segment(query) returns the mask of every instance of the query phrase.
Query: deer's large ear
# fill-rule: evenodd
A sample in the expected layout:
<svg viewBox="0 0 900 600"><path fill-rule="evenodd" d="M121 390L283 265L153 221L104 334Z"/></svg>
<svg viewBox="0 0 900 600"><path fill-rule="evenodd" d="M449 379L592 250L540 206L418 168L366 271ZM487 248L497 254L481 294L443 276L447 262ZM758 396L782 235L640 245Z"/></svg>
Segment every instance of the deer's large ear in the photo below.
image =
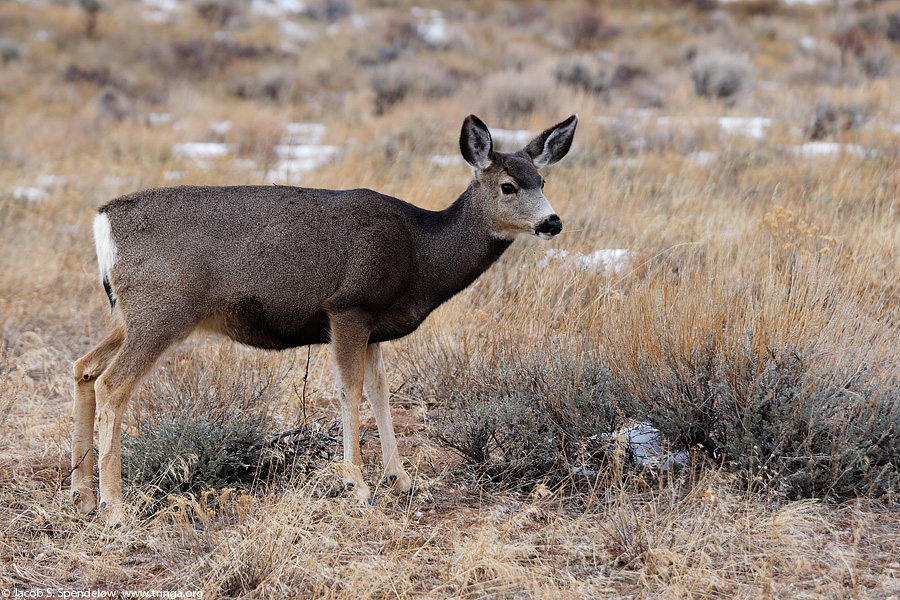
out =
<svg viewBox="0 0 900 600"><path fill-rule="evenodd" d="M460 150L467 163L476 169L483 170L489 167L493 161L493 145L490 133L485 124L475 115L470 114L466 117L462 126L460 137Z"/></svg>
<svg viewBox="0 0 900 600"><path fill-rule="evenodd" d="M523 149L531 158L536 168L541 168L555 164L567 154L571 146L578 120L577 115L573 115L564 121L546 130L540 134Z"/></svg>

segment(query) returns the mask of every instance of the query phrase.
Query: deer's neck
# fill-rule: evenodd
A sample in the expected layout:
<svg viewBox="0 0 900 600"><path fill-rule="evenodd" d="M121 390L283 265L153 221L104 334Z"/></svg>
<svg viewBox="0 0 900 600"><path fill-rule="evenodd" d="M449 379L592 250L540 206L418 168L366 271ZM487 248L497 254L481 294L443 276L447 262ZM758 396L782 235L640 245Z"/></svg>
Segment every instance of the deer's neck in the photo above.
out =
<svg viewBox="0 0 900 600"><path fill-rule="evenodd" d="M430 300L439 304L464 289L493 264L511 244L510 240L500 239L491 234L490 219L481 203L471 201L474 186L470 186L448 209L430 215L428 233L423 239L424 250L421 266L424 278L428 282L427 295Z"/></svg>

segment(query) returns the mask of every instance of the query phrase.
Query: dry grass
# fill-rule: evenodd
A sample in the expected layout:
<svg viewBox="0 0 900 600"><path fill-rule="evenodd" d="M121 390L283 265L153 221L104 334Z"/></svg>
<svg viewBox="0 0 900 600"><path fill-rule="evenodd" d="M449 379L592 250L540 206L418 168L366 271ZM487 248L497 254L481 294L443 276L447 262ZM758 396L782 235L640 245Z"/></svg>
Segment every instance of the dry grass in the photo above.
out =
<svg viewBox="0 0 900 600"><path fill-rule="evenodd" d="M63 4L42 0L30 5L6 2L0 15L0 38L22 45L23 57L0 64L0 562L0 590L204 590L205 597L450 598L895 598L900 596L900 517L895 490L879 498L787 500L714 467L649 481L614 464L586 489L583 484L516 494L487 490L434 436L434 414L447 399L435 391L452 370L492 363L499 354L557 347L598 358L634 395L650 394L654 379L640 375L684 368L698 347L728 357L752 329L759 356L774 348L803 348L811 376L824 380L866 366L879 390L893 390L900 367L897 335L900 277L898 178L898 48L883 34L896 2L860 7L784 8L769 2L710 12L691 2L616 3L600 9L575 0L516 7L458 0L445 7L446 42L434 45L417 30L411 2L351 3L358 20L291 17L313 35L307 40L283 38L276 21L246 12L219 26L186 7L169 23L145 22L142 2L108 1L91 40L85 36L85 15ZM138 505L124 533L106 531L94 517L77 516L67 501L72 361L101 338L107 306L97 282L89 225L95 207L117 195L141 188L178 183L266 183L288 122L316 120L329 127L323 143L343 146L336 160L302 176L304 186L370 187L433 209L449 204L469 181L466 167L434 165L432 155L455 155L459 123L467 112L481 113L492 124L538 130L576 111L581 115L575 150L548 174L547 194L567 228L554 243L522 239L486 275L388 350L398 436L420 494L408 500L377 490L378 505L365 511L334 491L329 470L284 485L174 497L149 518ZM273 356L208 340L181 345L134 399L126 429L171 409L170 397L189 395L219 410L246 402L281 426L336 414L327 349ZM731 104L694 94L692 55L740 55L752 79ZM817 105L860 108L863 123L826 129L823 140L857 145L836 156L803 157L796 148L808 141ZM581 60L611 80L617 65L639 66L639 78L602 93L556 81L557 65ZM406 63L430 69L440 93L418 80L392 105L378 106L372 78ZM601 248L628 248L632 259L616 270L586 270L543 256L548 247L587 254ZM225 142L230 154L203 165L177 155L174 144L197 141ZM763 139L723 132L715 121L720 116L770 117ZM841 56L835 22L852 24L858 51ZM268 379L277 389L263 408L245 397ZM364 453L372 464L377 454L374 424L368 421ZM573 25L586 14L597 27L573 40ZM32 202L13 189L32 185L48 192ZM264 86L245 98L235 93L235 83ZM217 134L209 123L228 119L233 127ZM151 113L169 113L168 122L151 121Z"/></svg>

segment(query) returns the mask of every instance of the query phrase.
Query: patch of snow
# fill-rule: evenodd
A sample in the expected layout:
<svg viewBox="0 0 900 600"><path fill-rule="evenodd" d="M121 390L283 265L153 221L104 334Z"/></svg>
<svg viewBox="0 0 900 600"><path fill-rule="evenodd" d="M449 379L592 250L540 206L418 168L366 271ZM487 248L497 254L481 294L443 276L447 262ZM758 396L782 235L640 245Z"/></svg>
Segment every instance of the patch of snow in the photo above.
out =
<svg viewBox="0 0 900 600"><path fill-rule="evenodd" d="M666 129L670 128L677 123L679 123L683 120L681 117L665 116L661 116L656 119L656 124L657 128Z"/></svg>
<svg viewBox="0 0 900 600"><path fill-rule="evenodd" d="M143 0L143 3L159 11L173 13L181 10L181 4L176 0Z"/></svg>
<svg viewBox="0 0 900 600"><path fill-rule="evenodd" d="M807 5L819 5L826 4L833 5L835 0L781 0L786 5L796 5L800 4ZM857 3L859 0L838 0L838 3L842 5L851 5ZM747 0L719 0L720 3L724 4L731 3L744 2Z"/></svg>
<svg viewBox="0 0 900 600"><path fill-rule="evenodd" d="M656 118L656 125L658 129L682 131L689 128L695 129L707 123L711 122L711 119L703 117L662 116Z"/></svg>
<svg viewBox="0 0 900 600"><path fill-rule="evenodd" d="M279 145L275 147L276 154L280 159L276 166L266 173L266 179L276 182L284 182L294 184L300 183L303 173L317 168L325 164L341 150L336 146L300 145Z"/></svg>
<svg viewBox="0 0 900 600"><path fill-rule="evenodd" d="M36 177L35 181L36 187L47 188L51 188L60 186L65 184L68 179L66 176L47 174L41 174Z"/></svg>
<svg viewBox="0 0 900 600"><path fill-rule="evenodd" d="M494 143L506 147L522 148L534 138L537 134L533 132L526 130L490 129L492 139Z"/></svg>
<svg viewBox="0 0 900 600"><path fill-rule="evenodd" d="M683 451L673 451L662 435L660 431L648 423L639 423L629 427L623 428L602 437L607 440L613 442L623 450L631 461L644 466L655 469L668 470L676 466L681 466L690 463L690 455Z"/></svg>
<svg viewBox="0 0 900 600"><path fill-rule="evenodd" d="M801 39L800 45L802 49L808 52L812 51L816 47L817 43L815 38L809 35L805 36Z"/></svg>
<svg viewBox="0 0 900 600"><path fill-rule="evenodd" d="M256 13L271 18L278 18L287 15L300 15L305 12L307 7L305 2L301 0L253 0L251 4L251 10Z"/></svg>
<svg viewBox="0 0 900 600"><path fill-rule="evenodd" d="M147 115L147 121L148 125L153 126L158 126L166 124L172 122L172 115L168 113L162 113L152 112Z"/></svg>
<svg viewBox="0 0 900 600"><path fill-rule="evenodd" d="M866 157L869 153L861 146L854 144L843 144L832 142L809 142L794 148L794 153L805 158L828 157L833 157L845 153L855 154L862 157Z"/></svg>
<svg viewBox="0 0 900 600"><path fill-rule="evenodd" d="M213 158L225 156L228 154L229 150L226 144L209 142L186 142L176 144L173 148L173 153L180 156L197 160Z"/></svg>
<svg viewBox="0 0 900 600"><path fill-rule="evenodd" d="M369 28L369 21L365 16L355 13L350 16L350 21L354 28L361 30Z"/></svg>
<svg viewBox="0 0 900 600"><path fill-rule="evenodd" d="M134 188L136 184L136 178L127 176L118 176L108 175L103 178L103 183L104 187L115 190L123 188Z"/></svg>
<svg viewBox="0 0 900 600"><path fill-rule="evenodd" d="M583 270L610 271L614 271L625 265L629 259L631 254L629 250L625 249L601 249L586 255L575 256L576 265Z"/></svg>
<svg viewBox="0 0 900 600"><path fill-rule="evenodd" d="M145 20L157 23L171 23L175 22L175 15L183 10L182 4L177 0L142 0L144 4L153 10L144 11L142 15Z"/></svg>
<svg viewBox="0 0 900 600"><path fill-rule="evenodd" d="M319 164L323 164L330 158L339 152L340 148L336 146L318 145L276 145L275 148L276 155L282 158L293 160L311 160L315 161Z"/></svg>
<svg viewBox="0 0 900 600"><path fill-rule="evenodd" d="M187 177L187 173L183 171L165 171L163 174L164 181L171 182L182 180Z"/></svg>
<svg viewBox="0 0 900 600"><path fill-rule="evenodd" d="M286 127L286 137L283 142L290 145L299 144L318 145L322 140L327 130L325 125L318 123L305 123L297 122L295 123L289 123Z"/></svg>
<svg viewBox="0 0 900 600"><path fill-rule="evenodd" d="M221 136L231 130L232 126L232 123L229 119L224 121L214 121L209 123L210 130L215 134Z"/></svg>
<svg viewBox="0 0 900 600"><path fill-rule="evenodd" d="M50 193L46 190L42 188L31 186L17 186L12 188L12 195L14 199L34 203L44 202L50 198Z"/></svg>
<svg viewBox="0 0 900 600"><path fill-rule="evenodd" d="M265 175L265 179L269 182L274 183L282 183L292 185L299 185L302 181L302 173L309 170L305 162L286 160L281 160L276 166L268 170Z"/></svg>
<svg viewBox="0 0 900 600"><path fill-rule="evenodd" d="M740 135L764 140L767 128L771 126L771 119L766 117L718 117L720 118L664 115L654 117L654 113L646 109L626 111L622 117L602 116L596 118L598 123L608 126L655 126L657 130L677 132L688 131L711 125L715 123L723 133L730 135Z"/></svg>
<svg viewBox="0 0 900 600"><path fill-rule="evenodd" d="M431 164L442 167L454 166L455 165L462 164L464 161L461 155L433 155L430 160Z"/></svg>
<svg viewBox="0 0 900 600"><path fill-rule="evenodd" d="M177 23L177 20L173 13L162 11L145 11L142 15L145 21L152 23L165 24L173 24Z"/></svg>
<svg viewBox="0 0 900 600"><path fill-rule="evenodd" d="M426 43L432 46L438 46L444 44L449 38L446 25L446 20L442 18L434 18L417 26L417 32Z"/></svg>
<svg viewBox="0 0 900 600"><path fill-rule="evenodd" d="M21 201L33 203L39 203L50 199L52 190L65 184L70 179L66 176L47 174L40 174L35 177L33 185L16 186L10 189L10 193L14 199Z"/></svg>
<svg viewBox="0 0 900 600"><path fill-rule="evenodd" d="M316 123L291 123L286 126L285 136L280 144L274 147L277 163L265 173L265 177L272 182L298 184L302 173L322 166L340 152L340 147L319 144L327 130L324 125ZM224 143L204 142L186 142L173 145L173 154L193 160L196 168L204 169L214 167L209 159L220 159L229 155L231 148ZM252 159L233 158L230 164L237 169L254 171L259 167ZM230 121L210 122L210 128L216 135L223 135L233 126ZM172 171L164 174L165 180L177 180L184 177L185 173L181 171Z"/></svg>
<svg viewBox="0 0 900 600"><path fill-rule="evenodd" d="M782 0L787 6L798 5L806 5L811 6L824 5L826 4L831 5L835 5L835 0ZM847 6L855 4L859 1L857 0L837 0L837 4ZM739 0L729 0L732 1L741 1Z"/></svg>
<svg viewBox="0 0 900 600"><path fill-rule="evenodd" d="M442 17L443 13L439 10L435 9L428 9L417 6L411 6L410 12L414 17L419 18L430 18L428 17L437 18Z"/></svg>
<svg viewBox="0 0 900 600"><path fill-rule="evenodd" d="M562 260L566 260L569 256L569 251L564 249L549 249L544 252L544 257L538 262L539 266L543 266L547 265L550 261L555 259Z"/></svg>
<svg viewBox="0 0 900 600"><path fill-rule="evenodd" d="M687 157L702 166L708 166L715 162L718 158L718 154L710 151L698 150L687 155Z"/></svg>
<svg viewBox="0 0 900 600"><path fill-rule="evenodd" d="M315 39L315 34L305 27L298 23L287 20L278 22L278 31L286 41L294 43L306 43Z"/></svg>
<svg viewBox="0 0 900 600"><path fill-rule="evenodd" d="M764 139L766 134L766 130L771 124L771 119L763 117L719 117L718 124L722 131L730 135L742 135L756 139Z"/></svg>
<svg viewBox="0 0 900 600"><path fill-rule="evenodd" d="M266 179L274 183L300 184L303 173L317 168L327 163L340 152L341 148L337 146L319 144L328 130L324 125L316 123L291 123L287 125L283 143L275 146L274 150L279 160L276 165L265 174Z"/></svg>
<svg viewBox="0 0 900 600"><path fill-rule="evenodd" d="M613 167L627 168L634 167L639 167L643 165L645 161L641 158L635 157L616 157L611 159L608 164Z"/></svg>
<svg viewBox="0 0 900 600"><path fill-rule="evenodd" d="M578 253L571 253L564 249L552 249L545 251L544 256L539 262L539 266L544 266L556 259L566 264L571 265L583 271L593 271L598 272L615 271L627 264L631 257L631 251L626 249L601 249L588 254Z"/></svg>
<svg viewBox="0 0 900 600"><path fill-rule="evenodd" d="M414 5L411 9L412 15L421 20L416 25L416 31L421 39L431 46L441 46L447 43L449 39L446 19L440 10L432 9L424 9Z"/></svg>
<svg viewBox="0 0 900 600"><path fill-rule="evenodd" d="M626 109L623 111L626 115L635 117L638 119L646 121L653 117L656 112L655 110L647 108L639 108L637 109Z"/></svg>

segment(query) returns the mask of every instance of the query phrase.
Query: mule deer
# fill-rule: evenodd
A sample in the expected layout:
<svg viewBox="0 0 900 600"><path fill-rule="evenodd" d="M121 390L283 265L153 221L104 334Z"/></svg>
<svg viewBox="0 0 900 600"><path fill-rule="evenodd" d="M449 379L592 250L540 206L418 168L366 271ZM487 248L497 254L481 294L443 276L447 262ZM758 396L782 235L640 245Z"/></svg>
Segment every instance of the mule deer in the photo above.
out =
<svg viewBox="0 0 900 600"><path fill-rule="evenodd" d="M473 180L455 202L443 211L429 211L367 189L341 191L272 186L157 188L119 197L99 209L93 224L101 280L111 303L114 324L108 336L74 365L75 386L71 492L78 510L88 513L98 507L93 490L95 412L99 414L100 506L106 522L117 525L124 515L121 485L120 432L124 409L132 391L166 349L198 329L213 331L250 346L274 350L331 342L335 356L343 426L344 460L338 468L345 488L361 500L371 501L371 491L361 475L358 408L364 391L373 410L379 434L386 478L401 492L410 492L412 483L399 458L388 403L389 390L379 344L408 335L438 306L465 288L499 258L520 232L551 240L563 227L542 191L544 181L537 169L557 163L569 151L577 123L577 114L543 132L514 154L494 151L490 132L480 119L469 114L461 127L460 150L473 171Z"/></svg>

